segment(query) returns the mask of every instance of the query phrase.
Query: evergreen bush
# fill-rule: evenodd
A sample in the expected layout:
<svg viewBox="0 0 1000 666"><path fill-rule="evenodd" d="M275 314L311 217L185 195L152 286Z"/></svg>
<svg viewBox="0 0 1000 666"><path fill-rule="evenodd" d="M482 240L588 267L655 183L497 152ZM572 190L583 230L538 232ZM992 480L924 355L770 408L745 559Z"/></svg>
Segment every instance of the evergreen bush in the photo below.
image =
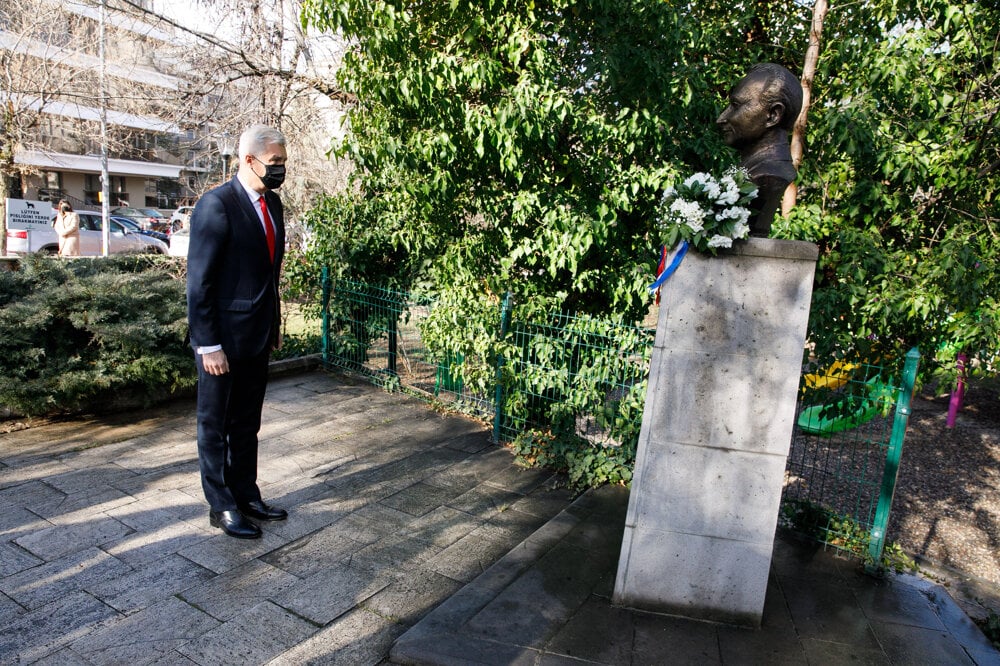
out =
<svg viewBox="0 0 1000 666"><path fill-rule="evenodd" d="M24 415L48 415L146 405L166 395L193 388L197 379L194 364L185 340L187 329L182 261L164 257L133 255L66 261L38 255L25 257L18 271L0 273L0 405Z"/></svg>

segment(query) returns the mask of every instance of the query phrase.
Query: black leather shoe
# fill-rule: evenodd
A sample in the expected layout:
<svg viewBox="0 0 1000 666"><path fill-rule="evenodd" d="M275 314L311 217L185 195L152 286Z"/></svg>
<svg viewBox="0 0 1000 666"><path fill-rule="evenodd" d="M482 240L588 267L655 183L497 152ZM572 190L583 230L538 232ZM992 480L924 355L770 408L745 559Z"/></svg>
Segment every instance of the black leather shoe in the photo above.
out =
<svg viewBox="0 0 1000 666"><path fill-rule="evenodd" d="M265 521L274 521L285 520L288 515L285 510L269 506L262 500L258 500L246 504L240 507L240 512L247 517Z"/></svg>
<svg viewBox="0 0 1000 666"><path fill-rule="evenodd" d="M210 511L210 525L213 527L219 527L228 535L236 538L245 539L254 539L261 538L262 534L260 528L245 519L239 511L229 510L218 512Z"/></svg>

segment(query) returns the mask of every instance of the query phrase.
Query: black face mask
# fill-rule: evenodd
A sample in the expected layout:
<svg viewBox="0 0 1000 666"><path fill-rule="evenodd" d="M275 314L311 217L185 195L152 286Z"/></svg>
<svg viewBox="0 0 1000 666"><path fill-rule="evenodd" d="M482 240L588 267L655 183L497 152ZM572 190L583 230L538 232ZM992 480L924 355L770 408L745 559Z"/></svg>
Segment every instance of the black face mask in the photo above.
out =
<svg viewBox="0 0 1000 666"><path fill-rule="evenodd" d="M265 167L265 174L260 177L263 184L267 189L272 190L279 188L283 183L285 178L286 170L285 165L272 165L261 162L258 158L253 157Z"/></svg>
<svg viewBox="0 0 1000 666"><path fill-rule="evenodd" d="M265 165L265 174L261 179L264 186L271 190L277 189L283 184L285 177L286 169L284 165Z"/></svg>

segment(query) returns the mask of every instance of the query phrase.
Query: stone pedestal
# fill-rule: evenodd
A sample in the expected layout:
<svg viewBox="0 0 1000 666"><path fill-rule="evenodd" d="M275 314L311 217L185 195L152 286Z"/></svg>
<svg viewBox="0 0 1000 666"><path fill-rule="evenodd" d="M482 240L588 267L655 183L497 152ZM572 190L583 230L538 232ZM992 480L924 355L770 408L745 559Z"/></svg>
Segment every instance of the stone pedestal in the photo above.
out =
<svg viewBox="0 0 1000 666"><path fill-rule="evenodd" d="M750 238L725 255L710 257L690 251L664 286L624 536L614 593L615 605L687 617L756 627L760 626L787 454L790 446L817 252L816 246L805 242Z"/></svg>

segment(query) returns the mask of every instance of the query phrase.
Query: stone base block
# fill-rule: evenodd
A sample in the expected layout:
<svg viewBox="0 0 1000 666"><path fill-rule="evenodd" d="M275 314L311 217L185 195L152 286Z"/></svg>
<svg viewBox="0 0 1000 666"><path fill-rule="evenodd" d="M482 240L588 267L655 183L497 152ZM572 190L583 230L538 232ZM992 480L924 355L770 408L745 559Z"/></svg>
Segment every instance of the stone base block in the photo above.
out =
<svg viewBox="0 0 1000 666"><path fill-rule="evenodd" d="M758 627L762 614L785 465L792 433L817 250L814 244L754 238L715 258L690 252L675 274L664 285L624 537L614 594L615 604L643 610Z"/></svg>

